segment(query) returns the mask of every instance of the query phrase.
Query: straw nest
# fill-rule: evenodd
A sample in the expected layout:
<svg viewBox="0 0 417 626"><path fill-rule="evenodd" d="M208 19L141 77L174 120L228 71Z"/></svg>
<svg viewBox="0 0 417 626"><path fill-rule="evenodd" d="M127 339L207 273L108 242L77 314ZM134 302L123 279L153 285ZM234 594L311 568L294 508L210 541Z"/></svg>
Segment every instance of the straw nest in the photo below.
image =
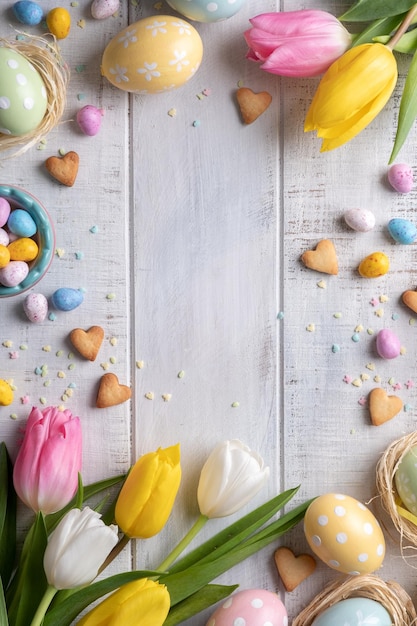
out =
<svg viewBox="0 0 417 626"><path fill-rule="evenodd" d="M376 576L371 574L351 577L343 581L337 580L333 582L317 595L307 607L292 621L292 626L311 626L316 618L325 610L336 603L348 598L357 597L367 598L376 601L384 607L390 615L394 626L415 626L417 622L417 615L411 599L402 587L394 581L385 582Z"/></svg>
<svg viewBox="0 0 417 626"><path fill-rule="evenodd" d="M12 136L0 133L0 153L7 152L4 158L21 155L47 135L58 123L63 114L66 102L66 91L69 80L69 69L60 55L59 48L53 35L45 35L43 38L22 33L13 40L0 38L0 47L7 47L24 56L36 69L43 79L47 93L47 110L41 124L33 131L20 136Z"/></svg>

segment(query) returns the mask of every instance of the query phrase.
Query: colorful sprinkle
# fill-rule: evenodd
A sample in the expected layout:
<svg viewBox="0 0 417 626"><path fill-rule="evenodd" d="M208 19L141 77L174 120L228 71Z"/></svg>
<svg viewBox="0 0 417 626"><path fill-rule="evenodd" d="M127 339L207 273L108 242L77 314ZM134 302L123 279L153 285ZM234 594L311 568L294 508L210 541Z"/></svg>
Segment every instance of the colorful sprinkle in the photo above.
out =
<svg viewBox="0 0 417 626"><path fill-rule="evenodd" d="M340 346L337 344L333 344L332 347L332 351L333 353L337 353L340 352Z"/></svg>
<svg viewBox="0 0 417 626"><path fill-rule="evenodd" d="M154 393L152 392L149 392L145 393L145 398L149 400L153 400L154 398Z"/></svg>

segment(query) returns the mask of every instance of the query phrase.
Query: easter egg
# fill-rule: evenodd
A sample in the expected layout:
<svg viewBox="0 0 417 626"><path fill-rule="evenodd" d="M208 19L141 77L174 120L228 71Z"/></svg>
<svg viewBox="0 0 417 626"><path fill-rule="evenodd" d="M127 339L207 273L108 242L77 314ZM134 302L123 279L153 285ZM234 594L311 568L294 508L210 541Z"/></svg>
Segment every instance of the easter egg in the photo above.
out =
<svg viewBox="0 0 417 626"><path fill-rule="evenodd" d="M144 94L164 92L181 86L194 76L201 63L203 52L202 40L196 29L189 23L177 17L158 15L142 19L125 28L109 42L102 57L101 72L114 86L125 91Z"/></svg>
<svg viewBox="0 0 417 626"><path fill-rule="evenodd" d="M413 176L411 167L406 164L402 163L392 165L388 171L388 180L391 186L397 191L401 193L408 193L412 190L413 186Z"/></svg>
<svg viewBox="0 0 417 626"><path fill-rule="evenodd" d="M23 261L10 261L5 267L0 269L0 284L6 287L14 287L18 285L25 279L29 272L29 267L27 263Z"/></svg>
<svg viewBox="0 0 417 626"><path fill-rule="evenodd" d="M49 31L58 39L63 39L67 37L70 31L71 21L71 17L67 9L60 7L56 7L48 12L46 17L46 21Z"/></svg>
<svg viewBox="0 0 417 626"><path fill-rule="evenodd" d="M5 198L1 197L0 198L0 227L4 226L7 222L11 211L11 207L9 203Z"/></svg>
<svg viewBox="0 0 417 626"><path fill-rule="evenodd" d="M30 237L34 235L37 231L37 227L35 221L29 213L23 209L17 209L11 212L8 220L7 225L10 231L14 234L20 237Z"/></svg>
<svg viewBox="0 0 417 626"><path fill-rule="evenodd" d="M169 5L180 14L189 19L201 22L218 22L229 18L236 14L241 9L246 0L218 0L214 1L208 0L167 0Z"/></svg>
<svg viewBox="0 0 417 626"><path fill-rule="evenodd" d="M362 277L371 278L376 278L380 276L385 275L389 270L389 260L387 256L382 252L374 252L363 259L360 264L358 268L358 272Z"/></svg>
<svg viewBox="0 0 417 626"><path fill-rule="evenodd" d="M59 310L64 311L70 311L78 307L83 301L83 295L81 291L77 289L69 288L60 288L52 294L51 300L54 307Z"/></svg>
<svg viewBox="0 0 417 626"><path fill-rule="evenodd" d="M317 497L309 506L304 517L304 530L306 538L313 552L325 563L333 569L346 574L355 575L370 573L376 570L381 566L385 553L385 541L380 525L371 511L355 498L346 495L330 493Z"/></svg>
<svg viewBox="0 0 417 626"><path fill-rule="evenodd" d="M417 515L417 446L414 446L402 457L394 476L395 487L406 509L415 515Z"/></svg>
<svg viewBox="0 0 417 626"><path fill-rule="evenodd" d="M83 133L87 135L92 136L96 135L99 131L101 126L101 120L104 113L103 109L99 109L91 105L87 105L81 108L77 113L76 119L79 126Z"/></svg>
<svg viewBox="0 0 417 626"><path fill-rule="evenodd" d="M6 266L10 261L10 253L7 247L1 244L0 245L0 268L2 268Z"/></svg>
<svg viewBox="0 0 417 626"><path fill-rule="evenodd" d="M5 229L1 228L0 229L0 245L6 246L7 247L9 243L10 239L9 240L9 235Z"/></svg>
<svg viewBox="0 0 417 626"><path fill-rule="evenodd" d="M48 311L48 303L46 298L43 294L37 293L29 293L25 298L23 304L23 308L26 315L29 320L34 323L38 323L44 321L47 315Z"/></svg>
<svg viewBox="0 0 417 626"><path fill-rule="evenodd" d="M416 240L417 236L417 229L415 225L408 220L400 218L394 218L389 221L388 226L388 230L393 239L397 242L401 244L412 244Z"/></svg>
<svg viewBox="0 0 417 626"><path fill-rule="evenodd" d="M312 623L312 626L332 626L346 624L359 624L358 618L361 624L372 624L372 626L392 626L393 620L391 616L382 604L370 598L352 597L340 601L333 604L319 614Z"/></svg>
<svg viewBox="0 0 417 626"><path fill-rule="evenodd" d="M238 592L228 597L216 610L209 619L206 626L235 626L239 624L251 626L288 626L288 621L287 612L283 604L276 593L265 590L251 589Z"/></svg>
<svg viewBox="0 0 417 626"><path fill-rule="evenodd" d="M344 218L347 225L354 230L360 232L365 232L369 231L373 229L375 225L375 217L373 213L369 210L360 208L354 208L347 210L344 214Z"/></svg>
<svg viewBox="0 0 417 626"><path fill-rule="evenodd" d="M41 124L47 109L47 91L42 77L32 64L21 54L6 47L0 47L0 132L7 135L20 136L33 131Z"/></svg>
<svg viewBox="0 0 417 626"><path fill-rule="evenodd" d="M37 243L33 239L26 237L21 237L12 242L9 244L8 248L10 255L10 259L13 260L24 261L28 262L32 261L37 257L39 250Z"/></svg>
<svg viewBox="0 0 417 626"><path fill-rule="evenodd" d="M43 16L43 10L37 3L30 0L20 0L13 5L13 12L17 20L22 23L26 25L35 25L39 24L42 20Z"/></svg>
<svg viewBox="0 0 417 626"><path fill-rule="evenodd" d="M13 401L14 396L13 391L10 385L6 380L0 379L0 406L6 406L10 405Z"/></svg>
<svg viewBox="0 0 417 626"><path fill-rule="evenodd" d="M91 7L91 14L94 19L104 19L109 17L117 12L120 4L120 0L93 0Z"/></svg>
<svg viewBox="0 0 417 626"><path fill-rule="evenodd" d="M378 332L376 339L376 348L379 355L383 358L388 359L392 359L398 357L400 354L401 348L401 344L399 339L393 331L389 329L383 329Z"/></svg>

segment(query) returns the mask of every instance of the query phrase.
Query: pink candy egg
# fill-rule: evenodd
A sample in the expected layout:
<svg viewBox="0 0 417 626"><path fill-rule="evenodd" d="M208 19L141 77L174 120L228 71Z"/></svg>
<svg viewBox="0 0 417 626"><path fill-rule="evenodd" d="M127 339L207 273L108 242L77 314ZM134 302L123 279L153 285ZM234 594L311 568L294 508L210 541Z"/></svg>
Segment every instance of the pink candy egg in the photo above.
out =
<svg viewBox="0 0 417 626"><path fill-rule="evenodd" d="M413 186L413 176L411 167L409 165L400 163L392 165L388 172L388 180L392 187L397 191L401 193L408 193L412 190Z"/></svg>
<svg viewBox="0 0 417 626"><path fill-rule="evenodd" d="M285 607L279 598L275 593L265 590L252 589L238 592L232 595L223 602L212 615L205 626L288 626L288 617Z"/></svg>
<svg viewBox="0 0 417 626"><path fill-rule="evenodd" d="M103 109L99 109L91 105L87 105L78 111L76 118L78 124L83 133L87 135L92 136L96 135L99 131L101 126L101 119L104 114Z"/></svg>
<svg viewBox="0 0 417 626"><path fill-rule="evenodd" d="M47 315L48 311L48 303L47 299L43 294L37 293L31 293L27 295L23 303L23 308L26 315L29 320L34 323L39 323L44 321Z"/></svg>
<svg viewBox="0 0 417 626"><path fill-rule="evenodd" d="M23 261L10 261L5 267L0 269L0 284L6 287L14 287L18 285L25 279L29 272L29 267L27 263Z"/></svg>
<svg viewBox="0 0 417 626"><path fill-rule="evenodd" d="M392 359L398 357L400 354L401 348L401 344L399 339L395 333L389 329L383 329L378 332L376 339L376 348L379 355L383 358L388 359Z"/></svg>
<svg viewBox="0 0 417 626"><path fill-rule="evenodd" d="M11 211L11 207L9 203L6 199L7 198L0 197L0 227L3 227L7 222Z"/></svg>

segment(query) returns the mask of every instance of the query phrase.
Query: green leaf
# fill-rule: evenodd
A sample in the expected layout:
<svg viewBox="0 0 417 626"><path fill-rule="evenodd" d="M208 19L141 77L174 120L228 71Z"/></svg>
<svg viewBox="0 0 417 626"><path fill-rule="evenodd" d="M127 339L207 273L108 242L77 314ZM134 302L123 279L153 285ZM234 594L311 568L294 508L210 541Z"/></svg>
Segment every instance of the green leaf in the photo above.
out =
<svg viewBox="0 0 417 626"><path fill-rule="evenodd" d="M159 572L143 570L145 571L133 571L115 575L87 586L73 593L60 603L59 598L59 592L55 599L54 604L46 613L42 626L69 626L78 615L93 602L97 600L104 595L110 593L125 584L141 578L154 578L159 576ZM28 626L29 622L24 626Z"/></svg>
<svg viewBox="0 0 417 626"><path fill-rule="evenodd" d="M342 15L338 18L343 21L358 22L363 22L372 21L376 19L399 15L401 13L405 13L415 4L415 0L359 0L355 4Z"/></svg>
<svg viewBox="0 0 417 626"><path fill-rule="evenodd" d="M410 64L403 91L400 103L399 115L398 119L396 135L392 152L389 161L390 165L394 161L404 143L417 115L417 53L415 53Z"/></svg>
<svg viewBox="0 0 417 626"><path fill-rule="evenodd" d="M298 487L285 491L227 527L223 530L176 562L169 570L169 574L183 570L206 558L209 560L220 556L241 542L265 523L287 503L291 500L300 487Z"/></svg>
<svg viewBox="0 0 417 626"><path fill-rule="evenodd" d="M13 484L13 470L7 449L3 441L0 445L0 576L6 588L7 587L13 570L16 551L16 495Z"/></svg>
<svg viewBox="0 0 417 626"><path fill-rule="evenodd" d="M42 599L47 586L47 582L43 566L43 557L47 542L47 534L43 514L38 512L35 520L26 537L18 570L10 590L6 594L9 607L8 613L10 626L28 626L31 622L38 605Z"/></svg>
<svg viewBox="0 0 417 626"><path fill-rule="evenodd" d="M207 585L185 600L179 603L170 609L169 613L164 623L164 626L175 626L205 609L222 600L234 592L240 585L227 586L221 585Z"/></svg>
<svg viewBox="0 0 417 626"><path fill-rule="evenodd" d="M4 593L3 586L2 582L0 580L0 622L1 626L8 626L9 624L5 599Z"/></svg>
<svg viewBox="0 0 417 626"><path fill-rule="evenodd" d="M77 491L75 497L75 508L81 509L84 499L84 488L81 474L79 472L78 474L78 486Z"/></svg>
<svg viewBox="0 0 417 626"><path fill-rule="evenodd" d="M403 20L406 14L402 14L398 16L375 20L359 34L354 36L353 47L367 43L372 43L376 38L384 35L390 38L392 32L396 30Z"/></svg>

